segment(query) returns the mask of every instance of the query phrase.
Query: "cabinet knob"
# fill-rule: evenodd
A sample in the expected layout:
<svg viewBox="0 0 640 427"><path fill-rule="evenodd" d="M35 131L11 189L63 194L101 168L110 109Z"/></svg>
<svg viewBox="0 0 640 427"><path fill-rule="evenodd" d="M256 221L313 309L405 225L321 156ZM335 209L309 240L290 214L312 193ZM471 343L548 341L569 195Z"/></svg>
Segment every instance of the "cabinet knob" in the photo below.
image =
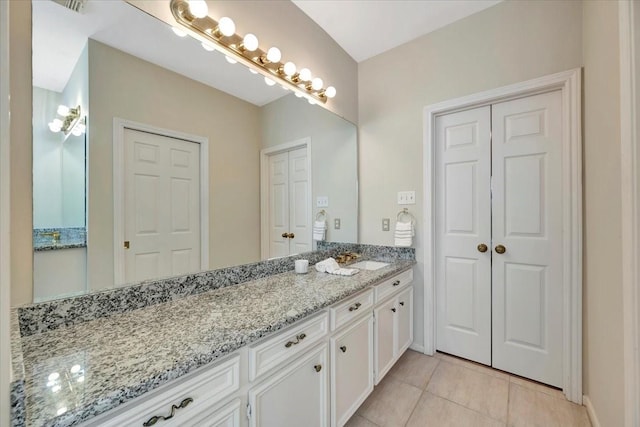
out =
<svg viewBox="0 0 640 427"><path fill-rule="evenodd" d="M396 312L396 308L394 307L395 308L391 308L391 311L395 313Z"/></svg>
<svg viewBox="0 0 640 427"><path fill-rule="evenodd" d="M397 280L393 282L392 286L394 286L394 287L399 285L400 284L400 280Z"/></svg>
<svg viewBox="0 0 640 427"><path fill-rule="evenodd" d="M315 367L314 368L316 372L320 372L322 368L322 365L318 364L313 366Z"/></svg>
<svg viewBox="0 0 640 427"><path fill-rule="evenodd" d="M341 346L340 349L343 353L346 353L347 347L345 346Z"/></svg>
<svg viewBox="0 0 640 427"><path fill-rule="evenodd" d="M357 303L353 306L349 307L349 311L354 311L358 309L361 305L361 303L357 302L359 303Z"/></svg>
<svg viewBox="0 0 640 427"><path fill-rule="evenodd" d="M401 306L404 306L405 303L402 301L400 303Z"/></svg>

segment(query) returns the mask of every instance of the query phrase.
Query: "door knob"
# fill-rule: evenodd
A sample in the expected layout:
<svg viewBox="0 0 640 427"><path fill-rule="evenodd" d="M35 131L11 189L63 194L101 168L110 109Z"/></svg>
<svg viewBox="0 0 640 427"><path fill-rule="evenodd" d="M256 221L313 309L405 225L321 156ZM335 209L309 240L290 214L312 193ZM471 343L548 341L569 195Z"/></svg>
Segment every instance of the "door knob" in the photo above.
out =
<svg viewBox="0 0 640 427"><path fill-rule="evenodd" d="M282 234L282 238L288 238L288 232L287 234L286 232Z"/></svg>
<svg viewBox="0 0 640 427"><path fill-rule="evenodd" d="M506 247L502 245L497 245L495 248L495 252L499 254L504 254L506 251Z"/></svg>
<svg viewBox="0 0 640 427"><path fill-rule="evenodd" d="M289 233L289 238L291 239L295 238L295 234L293 233Z"/></svg>
<svg viewBox="0 0 640 427"><path fill-rule="evenodd" d="M341 346L340 349L343 353L346 353L347 347L345 346Z"/></svg>
<svg viewBox="0 0 640 427"><path fill-rule="evenodd" d="M322 365L318 364L313 366L315 367L314 368L316 372L320 372L322 368Z"/></svg>
<svg viewBox="0 0 640 427"><path fill-rule="evenodd" d="M125 249L129 249L130 247L130 241L124 241L124 247Z"/></svg>
<svg viewBox="0 0 640 427"><path fill-rule="evenodd" d="M482 253L485 253L488 249L487 245L483 243L482 243L477 246L477 250Z"/></svg>

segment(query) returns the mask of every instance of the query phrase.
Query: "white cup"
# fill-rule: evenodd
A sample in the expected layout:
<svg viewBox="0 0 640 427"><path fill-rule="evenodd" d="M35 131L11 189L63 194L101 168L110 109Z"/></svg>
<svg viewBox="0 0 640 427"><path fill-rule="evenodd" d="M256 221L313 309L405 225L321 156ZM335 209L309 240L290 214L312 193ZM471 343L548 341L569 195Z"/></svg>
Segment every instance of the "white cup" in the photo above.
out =
<svg viewBox="0 0 640 427"><path fill-rule="evenodd" d="M304 274L308 273L308 269L309 261L305 259L300 259L302 260L296 260L295 263L295 272L298 274Z"/></svg>

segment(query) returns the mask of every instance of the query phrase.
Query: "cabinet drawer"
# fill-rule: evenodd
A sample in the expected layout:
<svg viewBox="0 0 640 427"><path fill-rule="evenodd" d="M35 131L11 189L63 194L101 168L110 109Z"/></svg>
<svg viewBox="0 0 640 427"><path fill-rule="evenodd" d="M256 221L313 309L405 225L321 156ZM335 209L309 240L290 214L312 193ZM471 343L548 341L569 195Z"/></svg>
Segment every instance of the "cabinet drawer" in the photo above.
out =
<svg viewBox="0 0 640 427"><path fill-rule="evenodd" d="M196 415L183 424L184 426L195 427L240 427L241 411L241 399L234 399L232 402L221 408L211 411L204 411Z"/></svg>
<svg viewBox="0 0 640 427"><path fill-rule="evenodd" d="M373 306L373 289L367 289L366 291L348 299L347 301L342 302L337 305L330 308L331 329L332 331L336 330L369 309Z"/></svg>
<svg viewBox="0 0 640 427"><path fill-rule="evenodd" d="M408 284L412 282L413 278L413 268L390 278L378 285L374 286L375 298L375 302L378 303L384 300L387 296L391 295Z"/></svg>
<svg viewBox="0 0 640 427"><path fill-rule="evenodd" d="M299 325L294 325L278 335L263 342L257 345L249 347L249 380L253 381L308 348L322 339L328 334L328 314L325 312L320 315Z"/></svg>
<svg viewBox="0 0 640 427"><path fill-rule="evenodd" d="M169 384L148 397L144 396L131 402L122 408L113 410L93 419L85 425L112 427L134 426L139 427L156 416L168 417L172 411L172 404L177 407L174 416L167 420L158 421L163 427L191 425L189 420L212 407L239 389L239 381L240 357L236 355L230 359L214 367L198 373L185 380Z"/></svg>

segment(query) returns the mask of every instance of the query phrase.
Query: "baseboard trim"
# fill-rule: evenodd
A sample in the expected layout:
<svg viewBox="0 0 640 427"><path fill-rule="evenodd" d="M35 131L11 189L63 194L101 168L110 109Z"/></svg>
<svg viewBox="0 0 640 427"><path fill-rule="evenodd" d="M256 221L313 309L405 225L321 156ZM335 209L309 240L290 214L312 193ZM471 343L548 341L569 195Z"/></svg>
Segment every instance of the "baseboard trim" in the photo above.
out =
<svg viewBox="0 0 640 427"><path fill-rule="evenodd" d="M409 346L409 349L425 354L425 350L424 346L413 343Z"/></svg>
<svg viewBox="0 0 640 427"><path fill-rule="evenodd" d="M592 404L592 403L587 395L583 395L583 404L586 408L588 416L592 425L592 427L601 427L601 425L598 419L594 408Z"/></svg>

